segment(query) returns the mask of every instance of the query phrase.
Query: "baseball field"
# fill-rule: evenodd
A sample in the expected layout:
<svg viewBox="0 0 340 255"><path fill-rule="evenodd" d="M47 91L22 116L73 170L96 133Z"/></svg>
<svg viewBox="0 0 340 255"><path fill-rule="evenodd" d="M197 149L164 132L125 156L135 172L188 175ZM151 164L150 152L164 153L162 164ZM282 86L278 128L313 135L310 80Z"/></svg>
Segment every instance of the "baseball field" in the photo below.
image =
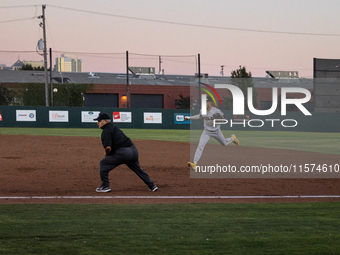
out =
<svg viewBox="0 0 340 255"><path fill-rule="evenodd" d="M96 193L95 189L100 185L99 172L99 162L103 155L99 129L74 129L0 128L0 229L0 254L339 254L340 249L339 216L340 202L340 178L191 178L189 168L185 165L190 159L190 130L141 130L127 129L123 131L133 140L139 150L141 167L149 174L159 188L157 192L149 192L143 182L125 166L121 166L110 172L111 193ZM240 147L233 145L222 147L213 141L207 145L202 158L211 156L213 149L225 150L226 159L236 166L279 162L287 164L308 165L326 164L333 167L340 164L340 133L324 133L235 131L241 143Z"/></svg>

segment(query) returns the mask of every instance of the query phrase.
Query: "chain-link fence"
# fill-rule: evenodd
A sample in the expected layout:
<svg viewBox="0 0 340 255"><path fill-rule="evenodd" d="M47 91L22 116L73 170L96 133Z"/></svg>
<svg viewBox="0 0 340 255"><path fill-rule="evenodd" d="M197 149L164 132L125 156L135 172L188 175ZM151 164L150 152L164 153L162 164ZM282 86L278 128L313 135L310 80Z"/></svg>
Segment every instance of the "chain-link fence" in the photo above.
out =
<svg viewBox="0 0 340 255"><path fill-rule="evenodd" d="M2 83L0 86L0 105L6 105L29 106L45 106L46 103L45 98L45 84L37 83L13 84L6 84ZM94 86L91 84L53 84L53 97L49 96L49 105L58 106L78 107L82 107L84 103L84 94L92 90ZM51 94L51 89L49 85L48 91L48 95L52 95Z"/></svg>

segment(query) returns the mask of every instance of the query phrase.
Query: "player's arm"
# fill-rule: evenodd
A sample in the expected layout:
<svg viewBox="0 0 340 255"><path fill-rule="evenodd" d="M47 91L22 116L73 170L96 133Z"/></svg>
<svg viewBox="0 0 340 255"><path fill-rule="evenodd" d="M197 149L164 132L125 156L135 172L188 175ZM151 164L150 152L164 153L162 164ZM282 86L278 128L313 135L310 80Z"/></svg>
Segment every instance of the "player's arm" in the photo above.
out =
<svg viewBox="0 0 340 255"><path fill-rule="evenodd" d="M114 134L110 133L112 132L106 131L102 137L102 142L104 150L104 157L110 154L110 153L112 149L112 135Z"/></svg>
<svg viewBox="0 0 340 255"><path fill-rule="evenodd" d="M104 157L110 154L111 150L112 150L110 146L107 146L103 149L105 150L104 155Z"/></svg>
<svg viewBox="0 0 340 255"><path fill-rule="evenodd" d="M186 120L191 119L195 120L200 119L202 118L201 114L196 114L198 115L189 116L185 116L184 120L185 119Z"/></svg>

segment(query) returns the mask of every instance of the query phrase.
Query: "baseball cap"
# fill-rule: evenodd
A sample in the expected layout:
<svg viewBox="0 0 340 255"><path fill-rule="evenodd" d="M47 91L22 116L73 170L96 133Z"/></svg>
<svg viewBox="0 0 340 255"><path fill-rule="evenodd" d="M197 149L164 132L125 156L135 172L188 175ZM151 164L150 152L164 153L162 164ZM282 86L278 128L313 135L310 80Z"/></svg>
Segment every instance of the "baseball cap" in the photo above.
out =
<svg viewBox="0 0 340 255"><path fill-rule="evenodd" d="M209 96L207 96L207 102L212 102L212 98Z"/></svg>
<svg viewBox="0 0 340 255"><path fill-rule="evenodd" d="M100 121L106 119L111 119L109 115L106 113L99 113L98 117L95 119L93 120L98 121Z"/></svg>

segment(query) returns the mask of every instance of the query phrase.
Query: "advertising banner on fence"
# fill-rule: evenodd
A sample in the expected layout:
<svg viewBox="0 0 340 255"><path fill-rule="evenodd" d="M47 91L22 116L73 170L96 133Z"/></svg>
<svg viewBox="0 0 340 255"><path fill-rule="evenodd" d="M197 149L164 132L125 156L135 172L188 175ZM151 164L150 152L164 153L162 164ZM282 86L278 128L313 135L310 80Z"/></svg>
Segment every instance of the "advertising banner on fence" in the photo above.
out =
<svg viewBox="0 0 340 255"><path fill-rule="evenodd" d="M101 111L82 111L81 114L81 122L84 123L95 123L98 121L92 120L96 118L97 118L100 112Z"/></svg>
<svg viewBox="0 0 340 255"><path fill-rule="evenodd" d="M132 117L131 112L113 112L113 122L118 123L131 123L132 121Z"/></svg>
<svg viewBox="0 0 340 255"><path fill-rule="evenodd" d="M190 120L187 120L183 119L187 116L190 116L190 113L174 113L174 123L177 124L190 124Z"/></svg>
<svg viewBox="0 0 340 255"><path fill-rule="evenodd" d="M144 123L147 124L161 124L162 122L162 113L156 113L148 112L144 112Z"/></svg>
<svg viewBox="0 0 340 255"><path fill-rule="evenodd" d="M28 122L34 121L32 122L36 121L36 110L16 110L16 121L30 121Z"/></svg>
<svg viewBox="0 0 340 255"><path fill-rule="evenodd" d="M68 122L69 120L68 115L68 111L49 111L49 122Z"/></svg>
<svg viewBox="0 0 340 255"><path fill-rule="evenodd" d="M0 121L4 120L3 119L3 116L2 118L3 114L2 110L0 110Z"/></svg>

